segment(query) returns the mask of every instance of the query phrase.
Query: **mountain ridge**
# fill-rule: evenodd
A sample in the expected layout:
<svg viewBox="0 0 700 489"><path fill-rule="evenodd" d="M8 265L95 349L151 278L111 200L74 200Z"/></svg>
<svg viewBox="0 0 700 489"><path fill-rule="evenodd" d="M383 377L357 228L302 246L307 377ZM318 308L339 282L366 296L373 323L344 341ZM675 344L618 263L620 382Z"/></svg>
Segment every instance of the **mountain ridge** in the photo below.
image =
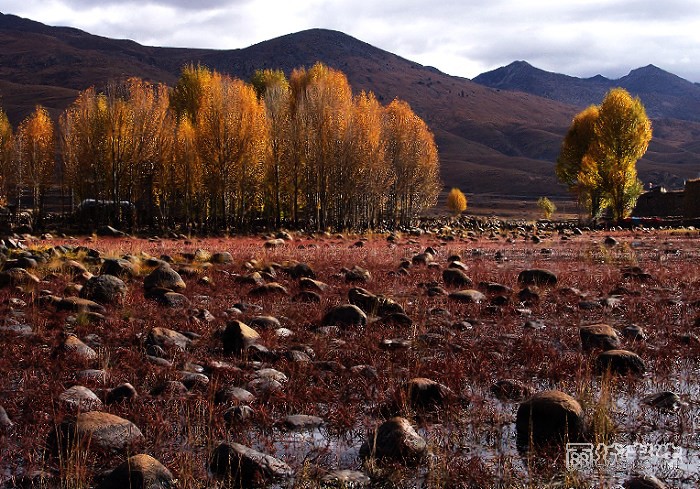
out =
<svg viewBox="0 0 700 489"><path fill-rule="evenodd" d="M465 78L454 77L378 48L341 32L319 28L286 35L239 49L225 50L149 47L127 40L115 40L90 34L70 27L52 27L15 16L0 14L0 103L15 125L39 103L48 107L55 119L88 86L103 87L111 80L134 76L172 86L177 79L182 66L188 63L198 63L242 79L248 79L255 69L269 68L282 69L288 74L293 69L320 61L345 73L355 93L371 90L385 104L396 98L407 101L434 131L440 154L442 180L446 187L458 187L470 194L549 195L566 195L566 189L555 181L554 164L564 134L582 102L552 100L546 93L538 94L486 86ZM696 144L700 129L699 122L661 117L655 124L657 134L647 155L639 164L642 180L677 187L700 172L700 144ZM533 74L531 65L522 61L521 67ZM534 72L533 90L540 74ZM585 83L573 77L568 82Z"/></svg>

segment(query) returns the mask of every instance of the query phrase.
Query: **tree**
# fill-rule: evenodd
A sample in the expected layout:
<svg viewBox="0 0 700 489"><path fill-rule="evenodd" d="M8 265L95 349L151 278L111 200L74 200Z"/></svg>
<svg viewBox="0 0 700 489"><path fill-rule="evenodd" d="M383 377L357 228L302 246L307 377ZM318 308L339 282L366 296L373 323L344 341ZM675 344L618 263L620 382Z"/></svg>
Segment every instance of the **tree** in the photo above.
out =
<svg viewBox="0 0 700 489"><path fill-rule="evenodd" d="M589 152L595 139L595 132L594 127L599 115L599 106L591 105L575 116L562 144L555 170L558 179L567 186L572 193L576 194L580 204L585 205L592 217L598 217L605 205L603 193L597 181L588 174L581 175L584 164L584 159Z"/></svg>
<svg viewBox="0 0 700 489"><path fill-rule="evenodd" d="M457 188L452 188L448 195L447 200L447 206L450 211L456 216L460 214L466 210L467 206L467 198L461 190Z"/></svg>
<svg viewBox="0 0 700 489"><path fill-rule="evenodd" d="M13 174L13 132L12 127L4 111L0 108L0 203L6 203L8 199L9 184Z"/></svg>
<svg viewBox="0 0 700 489"><path fill-rule="evenodd" d="M25 182L31 186L33 198L33 209L38 212L35 216L35 222L42 218L43 212L43 199L46 191L52 180L55 168L55 157L54 126L47 110L41 106L37 106L34 112L21 122L16 135L18 170L19 175L18 190L22 192L22 187Z"/></svg>
<svg viewBox="0 0 700 489"><path fill-rule="evenodd" d="M642 189L641 182L637 179L636 163L645 153L652 136L651 124L639 98L633 98L625 89L617 88L609 91L600 106L589 107L576 116L563 142L556 168L557 177L577 194L580 201L586 204L593 218L597 217L606 207L610 207L614 218L618 220L624 217L631 211Z"/></svg>
<svg viewBox="0 0 700 489"><path fill-rule="evenodd" d="M557 209L556 205L552 201L546 197L540 197L537 202L537 206L542 212L545 219L550 219Z"/></svg>
<svg viewBox="0 0 700 489"><path fill-rule="evenodd" d="M652 136L651 123L639 98L633 98L625 89L617 88L608 92L600 107L599 116L594 127L595 139L590 152L591 156L597 163L597 171L603 189L609 200L614 220L619 220L627 216L632 210L643 187L637 176L636 163L645 153Z"/></svg>

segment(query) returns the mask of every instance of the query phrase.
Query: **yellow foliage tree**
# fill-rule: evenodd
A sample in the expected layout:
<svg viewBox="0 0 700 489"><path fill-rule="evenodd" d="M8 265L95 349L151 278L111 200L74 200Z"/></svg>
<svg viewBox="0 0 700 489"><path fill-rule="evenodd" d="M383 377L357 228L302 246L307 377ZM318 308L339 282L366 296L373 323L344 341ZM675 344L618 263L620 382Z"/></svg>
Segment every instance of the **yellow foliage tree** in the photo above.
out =
<svg viewBox="0 0 700 489"><path fill-rule="evenodd" d="M457 188L452 188L448 195L447 200L447 206L450 211L456 216L464 212L467 208L467 198L461 190Z"/></svg>
<svg viewBox="0 0 700 489"><path fill-rule="evenodd" d="M12 127L4 111L0 108L0 202L5 203L8 201L9 186L13 171L13 132Z"/></svg>
<svg viewBox="0 0 700 489"><path fill-rule="evenodd" d="M55 168L55 155L54 126L49 114L45 108L37 106L34 112L22 121L18 129L16 137L17 142L18 182L20 193L24 184L31 186L33 197L33 209L38 212L34 219L41 219L43 212L43 197L52 180Z"/></svg>

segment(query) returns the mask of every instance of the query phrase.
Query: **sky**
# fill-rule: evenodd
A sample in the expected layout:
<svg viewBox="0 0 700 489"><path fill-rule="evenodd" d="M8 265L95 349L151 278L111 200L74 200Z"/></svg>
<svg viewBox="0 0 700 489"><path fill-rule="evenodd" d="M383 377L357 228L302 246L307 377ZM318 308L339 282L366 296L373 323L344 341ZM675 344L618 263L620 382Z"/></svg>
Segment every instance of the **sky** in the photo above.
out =
<svg viewBox="0 0 700 489"><path fill-rule="evenodd" d="M603 76L618 78L636 68L652 64L694 82L700 82L700 0L420 0L11 0L0 0L0 12L17 15L51 25L70 26L110 38L129 39L151 46L228 49L243 48L273 38L311 28L334 29L418 63L435 67L448 74L470 78L518 60L524 60L541 69L580 77Z"/></svg>

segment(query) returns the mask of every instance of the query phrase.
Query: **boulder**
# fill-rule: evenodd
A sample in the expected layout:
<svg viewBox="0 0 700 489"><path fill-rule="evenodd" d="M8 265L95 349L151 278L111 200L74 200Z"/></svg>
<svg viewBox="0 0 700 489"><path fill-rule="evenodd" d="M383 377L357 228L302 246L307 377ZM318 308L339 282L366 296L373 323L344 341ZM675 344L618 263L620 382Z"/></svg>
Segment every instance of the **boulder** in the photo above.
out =
<svg viewBox="0 0 700 489"><path fill-rule="evenodd" d="M139 454L131 457L111 471L101 482L98 486L98 489L168 489L176 487L175 479L172 473L163 465L159 461L147 454Z"/></svg>
<svg viewBox="0 0 700 489"><path fill-rule="evenodd" d="M369 434L367 441L360 447L360 457L367 458L385 459L406 464L414 464L421 461L427 454L428 450L426 441L418 434L408 420L402 417L394 417L382 423L374 432Z"/></svg>
<svg viewBox="0 0 700 489"><path fill-rule="evenodd" d="M358 307L351 304L347 304L331 308L324 316L322 320L322 325L327 326L341 326L343 327L358 326L362 327L367 325L367 315Z"/></svg>
<svg viewBox="0 0 700 489"><path fill-rule="evenodd" d="M530 442L536 448L545 447L549 445L560 445L567 442L577 442L581 437L584 424L583 419L583 411L580 404L572 397L560 391L548 390L536 394L520 404L516 417L517 446L521 450L527 450L530 446Z"/></svg>
<svg viewBox="0 0 700 489"><path fill-rule="evenodd" d="M557 275L552 271L541 269L527 269L520 272L518 276L518 283L523 286L531 285L542 286L555 286L558 281Z"/></svg>
<svg viewBox="0 0 700 489"><path fill-rule="evenodd" d="M56 307L58 310L62 310L74 312L93 312L103 314L106 312L105 307L92 300L78 297L66 297L58 299L56 303Z"/></svg>
<svg viewBox="0 0 700 489"><path fill-rule="evenodd" d="M40 281L40 279L23 268L16 267L0 272L0 288L11 286L36 286Z"/></svg>
<svg viewBox="0 0 700 489"><path fill-rule="evenodd" d="M457 268L448 268L442 271L442 276L443 280L446 285L452 287L464 288L465 287L471 287L473 284L472 280L468 277L464 271Z"/></svg>
<svg viewBox="0 0 700 489"><path fill-rule="evenodd" d="M450 293L448 297L452 300L456 302L471 303L479 303L485 300L486 296L482 293L477 290L473 289L467 289Z"/></svg>
<svg viewBox="0 0 700 489"><path fill-rule="evenodd" d="M92 277L85 283L80 292L80 297L94 301L101 304L121 304L125 299L128 289L125 283L119 278L113 275L106 274Z"/></svg>
<svg viewBox="0 0 700 489"><path fill-rule="evenodd" d="M58 398L61 403L71 411L76 411L85 412L102 409L103 403L93 391L86 387L78 385L75 385L61 393Z"/></svg>
<svg viewBox="0 0 700 489"><path fill-rule="evenodd" d="M168 264L164 263L156 268L148 275L144 278L144 288L147 290L157 288L169 289L172 291L179 291L186 288L186 284L179 274Z"/></svg>
<svg viewBox="0 0 700 489"><path fill-rule="evenodd" d="M288 296L289 294L288 290L284 286L279 283L275 282L271 282L271 283L260 285L254 288L249 291L249 297L262 297L274 295L283 296Z"/></svg>
<svg viewBox="0 0 700 489"><path fill-rule="evenodd" d="M157 346L165 350L174 349L184 351L190 344L192 340L186 336L176 331L167 328L159 327L154 327L149 333L146 339L146 344L149 346Z"/></svg>
<svg viewBox="0 0 700 489"><path fill-rule="evenodd" d="M222 443L214 450L209 463L209 469L215 476L225 479L230 486L244 489L271 485L272 482L289 479L293 474L292 469L285 463L269 455L237 443Z"/></svg>
<svg viewBox="0 0 700 489"><path fill-rule="evenodd" d="M238 320L230 320L222 334L224 353L229 354L240 354L248 348L256 343L260 338L259 333L249 326Z"/></svg>
<svg viewBox="0 0 700 489"><path fill-rule="evenodd" d="M404 391L406 395L406 399L412 409L417 410L438 408L443 406L450 400L456 398L454 392L448 387L433 380L420 377L409 380L404 387Z"/></svg>
<svg viewBox="0 0 700 489"><path fill-rule="evenodd" d="M135 264L125 259L120 258L118 259L106 259L102 264L100 271L100 275L110 275L122 278L133 278L138 276L138 269Z"/></svg>
<svg viewBox="0 0 700 489"><path fill-rule="evenodd" d="M79 447L109 453L125 453L144 442L144 437L139 428L129 421L115 415L99 411L92 411L80 414L74 419L67 420L61 423L58 430L52 431L49 441L49 445L55 448L70 451Z"/></svg>
<svg viewBox="0 0 700 489"><path fill-rule="evenodd" d="M607 324L599 323L589 325L581 326L579 330L582 346L584 351L595 349L600 349L604 351L618 349L620 345L620 339L616 330Z"/></svg>
<svg viewBox="0 0 700 489"><path fill-rule="evenodd" d="M360 267L356 265L345 273L345 278L347 282L368 282L371 278L371 274L367 269Z"/></svg>
<svg viewBox="0 0 700 489"><path fill-rule="evenodd" d="M212 255L210 259L211 263L220 264L228 264L233 262L233 258L230 252L225 251L223 252L216 252Z"/></svg>
<svg viewBox="0 0 700 489"><path fill-rule="evenodd" d="M631 375L640 376L644 374L646 370L645 362L635 353L625 350L613 349L600 353L596 359L595 367L598 374L603 374L609 370L612 374L623 375Z"/></svg>

